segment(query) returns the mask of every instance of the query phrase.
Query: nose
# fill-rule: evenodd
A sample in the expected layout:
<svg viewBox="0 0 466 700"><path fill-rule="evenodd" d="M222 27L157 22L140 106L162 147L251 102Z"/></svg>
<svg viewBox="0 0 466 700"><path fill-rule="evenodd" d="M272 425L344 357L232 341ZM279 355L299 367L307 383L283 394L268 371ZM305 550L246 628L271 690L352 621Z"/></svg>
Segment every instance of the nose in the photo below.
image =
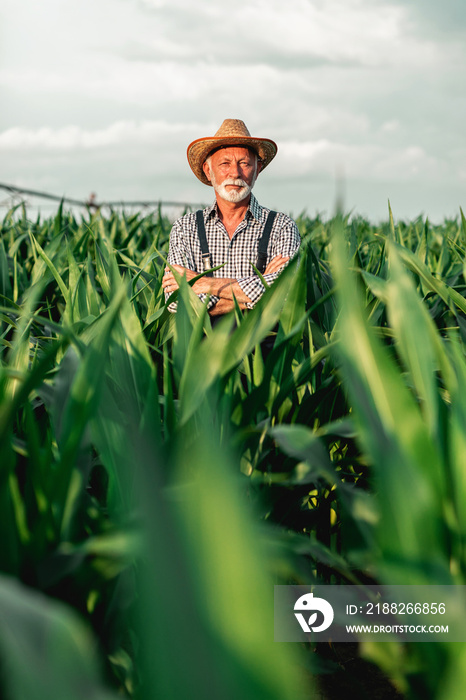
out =
<svg viewBox="0 0 466 700"><path fill-rule="evenodd" d="M242 173L241 168L238 162L234 161L233 160L230 164L229 169L229 175L234 178L238 178L242 177Z"/></svg>

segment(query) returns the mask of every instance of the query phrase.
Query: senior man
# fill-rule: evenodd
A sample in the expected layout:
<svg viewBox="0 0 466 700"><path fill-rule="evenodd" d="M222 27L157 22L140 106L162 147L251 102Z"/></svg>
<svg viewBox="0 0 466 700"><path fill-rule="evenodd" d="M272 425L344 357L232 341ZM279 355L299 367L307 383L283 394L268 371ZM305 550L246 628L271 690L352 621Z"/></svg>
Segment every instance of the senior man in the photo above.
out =
<svg viewBox="0 0 466 700"><path fill-rule="evenodd" d="M251 191L258 176L277 154L277 145L270 139L252 137L242 120L226 119L214 136L196 139L188 146L187 155L191 169L201 182L214 188L217 199L211 207L183 216L174 223L170 236L168 263L175 271L190 280L202 272L221 265L220 269L209 273L194 283L192 289L203 301L209 296L208 309L210 316L218 316L233 310L235 297L241 309L251 309L264 292L265 288L253 265L262 273L267 283L272 283L289 260L299 250L300 238L296 223L283 213L277 213L260 206ZM178 287L177 276L167 266L162 284L167 299ZM169 310L176 311L176 304L169 304Z"/></svg>

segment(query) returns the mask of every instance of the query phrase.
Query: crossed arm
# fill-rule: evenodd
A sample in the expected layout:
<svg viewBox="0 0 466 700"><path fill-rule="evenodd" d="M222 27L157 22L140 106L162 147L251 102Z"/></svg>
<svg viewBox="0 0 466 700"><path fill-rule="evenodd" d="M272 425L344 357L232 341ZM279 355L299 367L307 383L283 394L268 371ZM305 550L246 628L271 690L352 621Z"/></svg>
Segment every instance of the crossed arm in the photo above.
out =
<svg viewBox="0 0 466 700"><path fill-rule="evenodd" d="M208 311L211 316L221 315L233 310L235 297L241 309L245 309L251 300L242 290L237 280L232 278L217 278L204 276L195 282L192 286L193 291L198 294L210 294L219 297L218 302ZM165 292L169 294L173 293L179 286L175 276L169 268L165 268L165 274L162 281L162 286ZM285 266L290 258L278 255L273 258L264 271L264 275L277 272ZM198 275L198 273L180 265L175 264L170 267L178 273L185 276L188 281Z"/></svg>

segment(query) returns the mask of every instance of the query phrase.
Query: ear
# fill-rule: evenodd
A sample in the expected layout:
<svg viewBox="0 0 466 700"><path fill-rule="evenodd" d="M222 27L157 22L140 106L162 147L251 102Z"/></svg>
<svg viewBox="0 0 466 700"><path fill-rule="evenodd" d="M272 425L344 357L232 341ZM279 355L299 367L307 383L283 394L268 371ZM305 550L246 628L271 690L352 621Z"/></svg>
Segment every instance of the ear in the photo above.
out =
<svg viewBox="0 0 466 700"><path fill-rule="evenodd" d="M203 171L208 180L211 182L211 178L210 169L209 165L207 161L205 161L202 166Z"/></svg>

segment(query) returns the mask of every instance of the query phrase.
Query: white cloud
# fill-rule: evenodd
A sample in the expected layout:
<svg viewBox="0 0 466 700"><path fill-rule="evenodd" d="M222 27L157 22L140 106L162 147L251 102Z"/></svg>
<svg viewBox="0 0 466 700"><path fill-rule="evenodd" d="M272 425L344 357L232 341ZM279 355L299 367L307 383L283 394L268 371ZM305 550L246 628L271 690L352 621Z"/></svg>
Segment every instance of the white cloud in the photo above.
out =
<svg viewBox="0 0 466 700"><path fill-rule="evenodd" d="M418 146L413 145L402 148L396 148L374 144L366 144L358 145L333 142L326 139L305 142L289 141L281 144L280 152L282 161L281 169L284 176L315 174L325 174L335 178L336 173L344 172L345 177L370 180L375 178L379 181L395 180L400 181L413 180L424 181L429 179L433 181L441 180L448 175L448 167L445 161L431 156ZM450 178L454 178L454 173L450 173Z"/></svg>
<svg viewBox="0 0 466 700"><path fill-rule="evenodd" d="M157 9L169 8L176 9L176 11L187 9L192 5L192 0L139 0L140 4L148 8L153 9ZM205 9L206 3L205 1L202 6L202 3L198 3L199 10L201 11Z"/></svg>
<svg viewBox="0 0 466 700"><path fill-rule="evenodd" d="M160 143L167 137L180 134L185 136L187 129L200 129L200 125L162 122L164 121L118 121L103 129L91 130L84 129L77 125L70 125L62 128L54 129L47 127L33 129L21 127L14 127L6 130L0 134L0 151L32 150L53 151L72 151L78 149L94 149L125 144L147 144Z"/></svg>
<svg viewBox="0 0 466 700"><path fill-rule="evenodd" d="M152 105L161 107L171 102L185 103L195 100L223 98L224 95L234 95L237 101L242 82L245 90L257 86L259 93L275 88L281 77L278 70L265 65L256 65L248 69L244 66L231 65L220 67L214 63L184 64L168 61L154 62L129 62L113 57L101 57L93 63L92 71L87 64L79 64L66 72L45 73L38 67L25 70L10 69L0 70L0 84L11 89L37 94L46 92L55 94L57 99L64 95L75 101L88 97L114 101L120 103L129 101L137 106Z"/></svg>
<svg viewBox="0 0 466 700"><path fill-rule="evenodd" d="M158 0L144 0L144 6L154 9L154 15L177 44L190 53L193 60L212 57L219 64L246 62L265 62L283 66L294 58L296 68L305 67L311 59L319 59L333 64L345 62L372 66L405 65L407 60L413 65L426 67L446 58L427 37L412 37L409 8L392 3L383 3L370 0L297 0L253 0L227 8L213 0L193 4L185 0L164 1ZM147 40L147 48L152 47L155 56L159 56L159 37ZM199 40L193 40L192 28L194 23L200 27ZM202 27L206 27L206 35L201 35Z"/></svg>
<svg viewBox="0 0 466 700"><path fill-rule="evenodd" d="M382 133L392 134L400 131L401 127L401 123L398 119L394 119L385 122L381 125L380 129Z"/></svg>
<svg viewBox="0 0 466 700"><path fill-rule="evenodd" d="M256 0L243 10L244 19L249 20L251 26L259 28L259 33L268 37L277 48L286 47L294 51L318 55L333 63L342 60L357 60L365 62L379 62L381 55L381 47L399 39L401 32L401 22L404 13L401 9L388 6L376 7L360 0L328 0L324 3L311 3L304 0L291 0L285 5L279 0Z"/></svg>

